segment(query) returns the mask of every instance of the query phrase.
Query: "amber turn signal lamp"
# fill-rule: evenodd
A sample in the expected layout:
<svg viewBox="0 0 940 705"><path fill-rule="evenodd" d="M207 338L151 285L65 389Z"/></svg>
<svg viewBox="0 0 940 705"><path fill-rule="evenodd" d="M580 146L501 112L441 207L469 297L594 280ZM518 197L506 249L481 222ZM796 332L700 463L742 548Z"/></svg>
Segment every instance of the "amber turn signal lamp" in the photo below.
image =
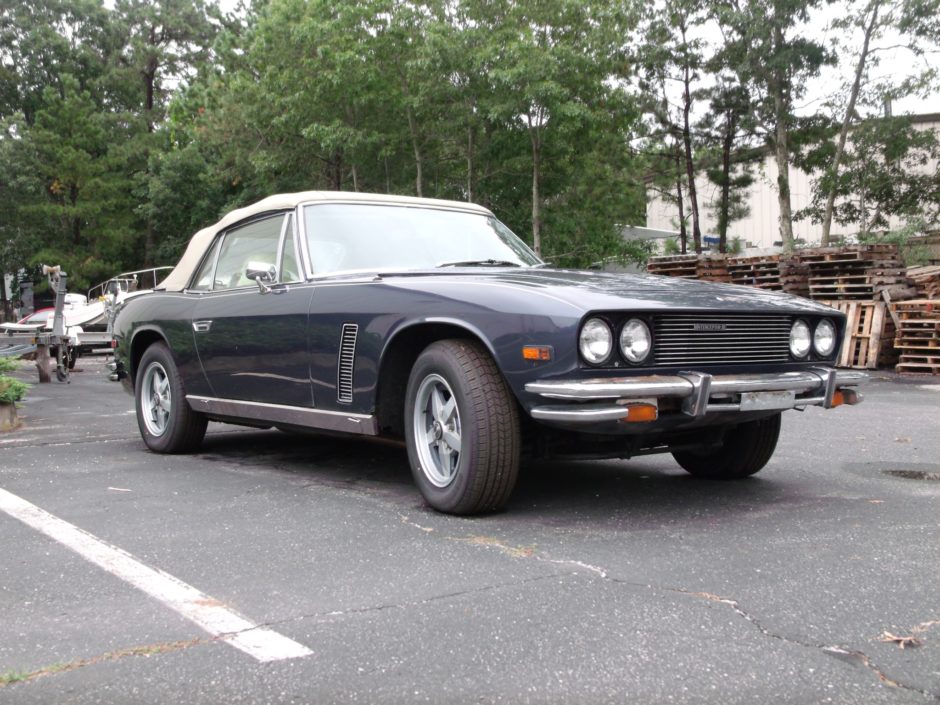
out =
<svg viewBox="0 0 940 705"><path fill-rule="evenodd" d="M629 423L634 422L643 423L655 421L658 417L658 409L655 404L645 403L635 403L625 406L628 412L626 416L619 420L622 423Z"/></svg>
<svg viewBox="0 0 940 705"><path fill-rule="evenodd" d="M523 358L527 360L540 361L550 361L552 358L552 346L524 346L522 349Z"/></svg>
<svg viewBox="0 0 940 705"><path fill-rule="evenodd" d="M829 408L834 408L843 405L845 402L845 398L842 390L839 390L834 393L832 400L831 407Z"/></svg>

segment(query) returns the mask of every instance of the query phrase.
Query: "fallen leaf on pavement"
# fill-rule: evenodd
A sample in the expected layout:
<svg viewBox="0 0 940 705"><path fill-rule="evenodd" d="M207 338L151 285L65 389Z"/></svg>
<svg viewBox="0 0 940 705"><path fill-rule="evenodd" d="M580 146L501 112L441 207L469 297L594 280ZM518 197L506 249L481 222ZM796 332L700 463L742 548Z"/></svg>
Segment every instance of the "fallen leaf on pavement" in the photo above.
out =
<svg viewBox="0 0 940 705"><path fill-rule="evenodd" d="M895 635L885 630L882 635L877 640L882 642L891 643L896 643L900 649L904 649L909 646L916 647L923 645L921 641L915 637L911 636L901 636Z"/></svg>

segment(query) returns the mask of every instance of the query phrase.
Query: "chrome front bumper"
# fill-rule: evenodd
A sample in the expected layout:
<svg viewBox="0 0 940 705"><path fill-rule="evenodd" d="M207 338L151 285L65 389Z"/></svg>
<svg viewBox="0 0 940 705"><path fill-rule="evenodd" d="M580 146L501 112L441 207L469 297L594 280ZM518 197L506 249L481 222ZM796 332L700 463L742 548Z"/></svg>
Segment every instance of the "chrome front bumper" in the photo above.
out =
<svg viewBox="0 0 940 705"><path fill-rule="evenodd" d="M867 381L868 375L862 372L819 367L795 372L733 375L712 375L696 372L681 372L671 375L530 382L524 386L526 391L553 400L561 400L567 403L533 407L530 414L537 420L569 424L626 421L632 404L659 405L660 399L679 399L681 413L687 417L702 418L708 414L735 412L781 410L811 406L830 408L841 403L853 405L862 402L862 396L853 388Z"/></svg>

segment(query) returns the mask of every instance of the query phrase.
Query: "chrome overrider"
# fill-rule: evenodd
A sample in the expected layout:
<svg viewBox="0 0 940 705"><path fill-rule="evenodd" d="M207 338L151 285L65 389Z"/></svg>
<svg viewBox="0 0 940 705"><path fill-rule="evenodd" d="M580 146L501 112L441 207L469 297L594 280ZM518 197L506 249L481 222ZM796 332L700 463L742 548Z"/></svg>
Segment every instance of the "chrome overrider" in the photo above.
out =
<svg viewBox="0 0 940 705"><path fill-rule="evenodd" d="M549 399L563 400L569 403L534 407L531 411L532 417L539 420L569 423L592 423L623 420L628 417L630 403L659 404L660 399L673 398L681 400L681 413L699 419L710 414L730 412L779 410L812 406L833 407L837 392L841 392L841 403L852 405L862 402L862 395L853 388L868 381L868 375L862 372L821 367L815 367L800 371L760 374L711 375L699 372L679 372L673 375L538 381L526 383L526 391Z"/></svg>

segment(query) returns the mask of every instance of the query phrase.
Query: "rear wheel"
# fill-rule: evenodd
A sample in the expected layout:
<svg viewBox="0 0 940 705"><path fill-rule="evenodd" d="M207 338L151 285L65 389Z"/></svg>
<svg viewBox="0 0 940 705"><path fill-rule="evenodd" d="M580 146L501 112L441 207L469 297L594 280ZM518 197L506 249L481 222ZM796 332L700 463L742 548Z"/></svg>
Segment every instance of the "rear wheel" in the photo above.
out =
<svg viewBox="0 0 940 705"><path fill-rule="evenodd" d="M493 359L479 342L465 340L446 340L433 343L420 354L411 372L406 393L405 424L407 448L414 479L428 504L439 511L456 514L471 514L500 509L509 498L518 476L520 442L519 419L515 402Z"/></svg>
<svg viewBox="0 0 940 705"><path fill-rule="evenodd" d="M719 448L706 451L688 451L674 452L673 456L680 466L694 476L709 479L739 479L755 474L763 468L773 455L778 440L781 424L781 414L778 413L770 417L736 425L726 430L723 443Z"/></svg>
<svg viewBox="0 0 940 705"><path fill-rule="evenodd" d="M192 410L185 399L185 392L175 363L168 347L161 341L147 348L141 359L136 377L135 396L138 425L143 440L150 449L162 453L184 453L196 449L204 437L207 426L207 417Z"/></svg>

